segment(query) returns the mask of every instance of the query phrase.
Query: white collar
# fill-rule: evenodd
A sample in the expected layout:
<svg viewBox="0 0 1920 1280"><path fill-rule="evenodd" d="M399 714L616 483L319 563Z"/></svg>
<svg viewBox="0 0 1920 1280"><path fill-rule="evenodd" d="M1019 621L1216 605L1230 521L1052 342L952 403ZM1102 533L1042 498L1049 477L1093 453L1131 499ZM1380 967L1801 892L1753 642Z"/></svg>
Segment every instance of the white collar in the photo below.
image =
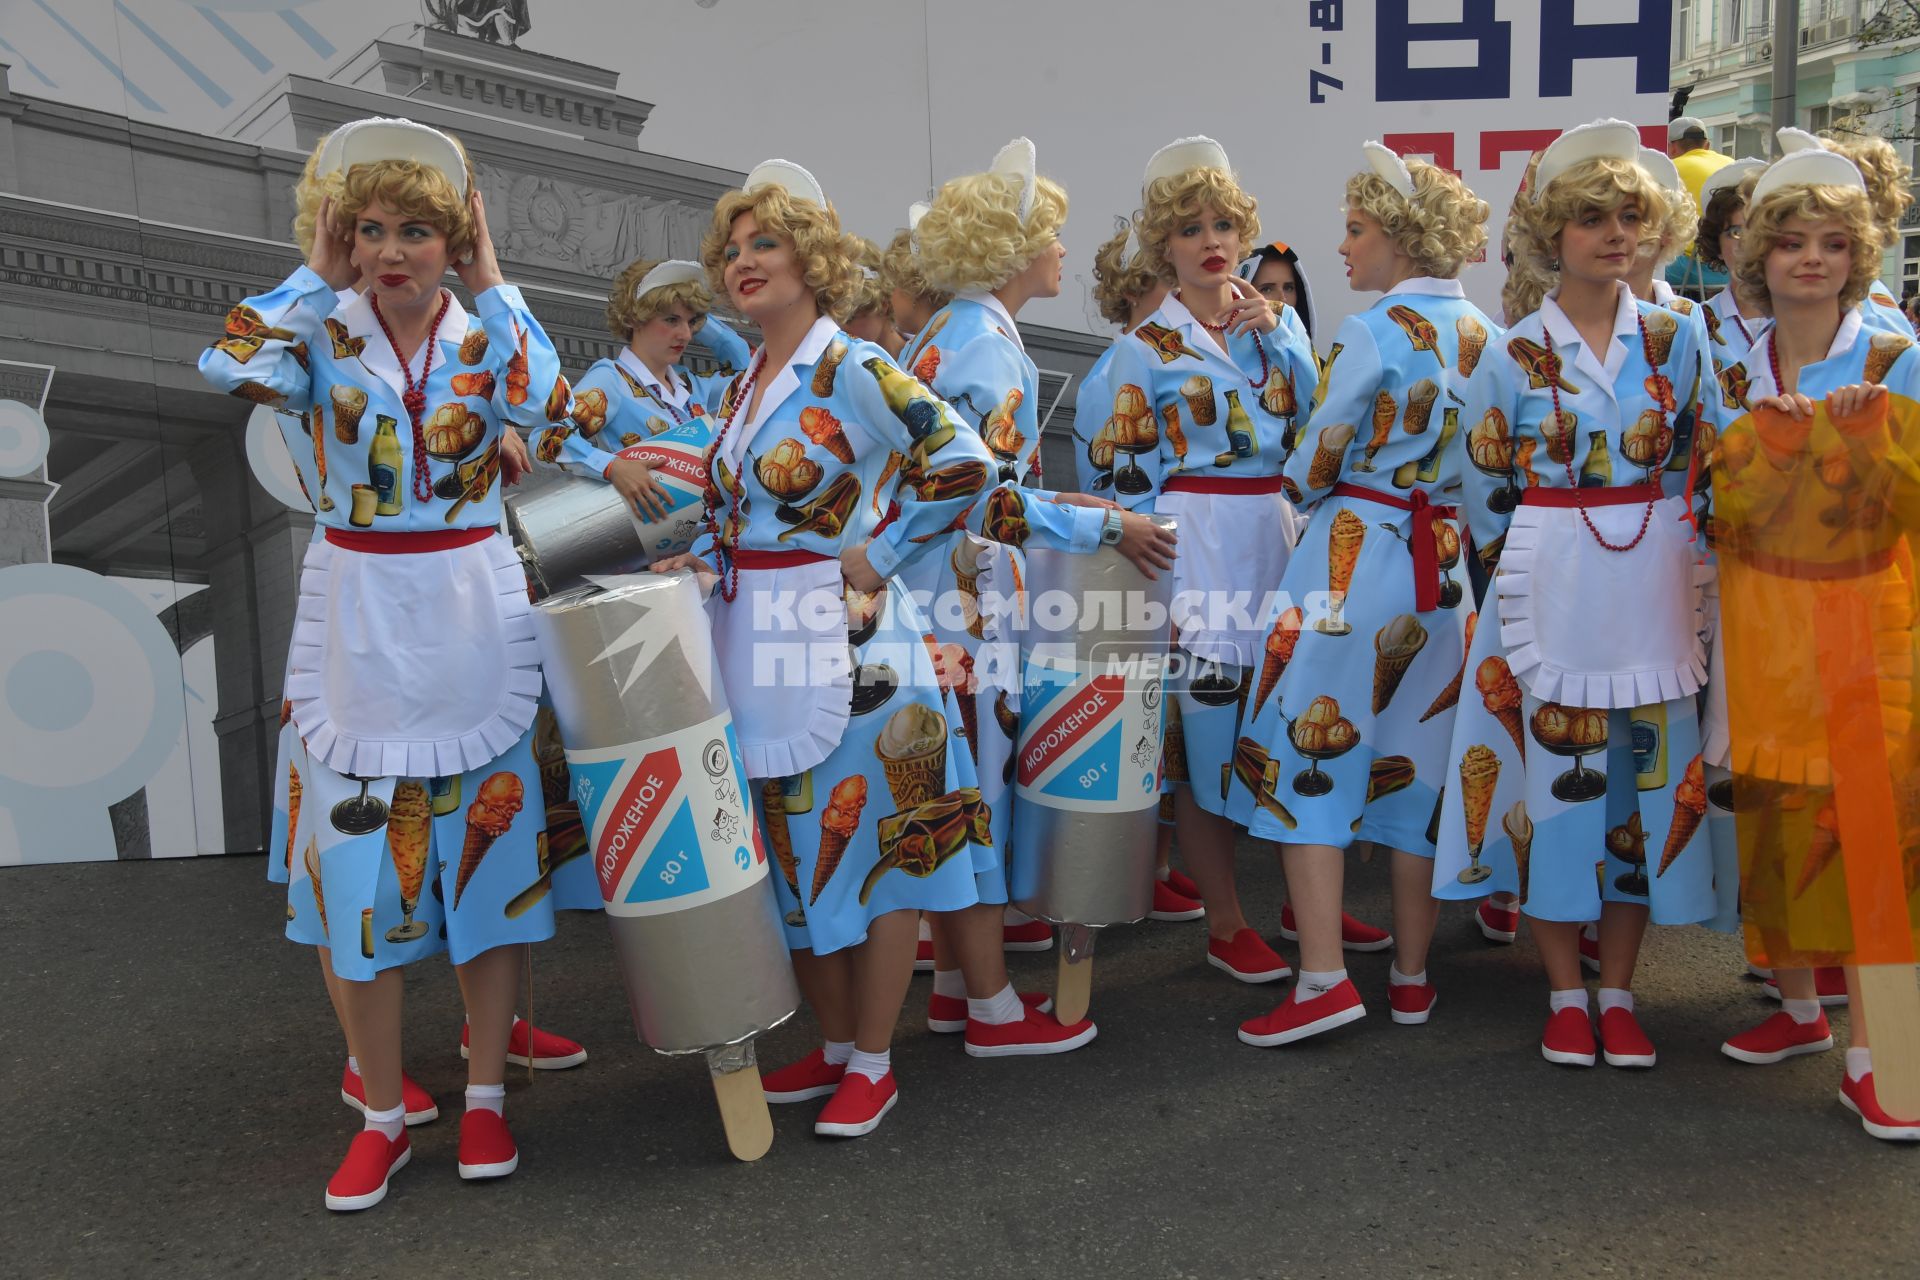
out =
<svg viewBox="0 0 1920 1280"><path fill-rule="evenodd" d="M1757 397L1781 394L1772 376L1773 345L1778 329L1771 326L1755 343L1747 359L1749 369L1750 401ZM1864 322L1860 305L1845 312L1825 357L1820 361L1802 368L1803 379L1806 370L1846 356L1859 340Z"/></svg>
<svg viewBox="0 0 1920 1280"><path fill-rule="evenodd" d="M352 301L337 309L335 314L351 336L366 339L359 357L362 366L392 389L395 400L404 403L407 381L373 307L370 292L362 292ZM438 349L433 360L435 368L441 367L459 346L469 330L470 320L462 305L448 293L449 304L437 334ZM409 370L421 369L425 341L420 348L407 355Z"/></svg>
<svg viewBox="0 0 1920 1280"><path fill-rule="evenodd" d="M1170 289L1162 304L1161 312L1172 326L1186 329L1190 335L1203 342L1222 359L1232 364L1232 359L1214 333L1207 329Z"/></svg>
<svg viewBox="0 0 1920 1280"><path fill-rule="evenodd" d="M1657 276L1652 280L1650 291L1652 295L1651 300L1658 305L1665 307L1670 306L1677 296L1676 292L1666 280Z"/></svg>
<svg viewBox="0 0 1920 1280"><path fill-rule="evenodd" d="M1024 352L1024 344L1013 316L997 296L986 292L966 291L955 296L960 299L971 302L987 310L998 317L1000 330L1008 337Z"/></svg>
<svg viewBox="0 0 1920 1280"><path fill-rule="evenodd" d="M1414 294L1450 298L1464 298L1464 289L1459 279L1443 279L1427 276L1414 276L1400 282L1387 291L1387 295Z"/></svg>
<svg viewBox="0 0 1920 1280"><path fill-rule="evenodd" d="M1557 348L1576 347L1574 363L1600 384L1608 396L1613 397L1612 384L1627 358L1624 340L1638 335L1638 313L1636 301L1625 282L1617 282L1617 304L1611 341L1603 354L1591 351L1577 329L1557 302L1558 286L1542 300L1540 311L1543 328Z"/></svg>
<svg viewBox="0 0 1920 1280"><path fill-rule="evenodd" d="M687 388L683 386L678 378L672 378L663 386L648 367L632 351L630 347L622 346L616 356L616 362L636 381L658 399L675 407L684 407L689 397Z"/></svg>
<svg viewBox="0 0 1920 1280"><path fill-rule="evenodd" d="M729 463L735 471L759 427L771 418L783 402L800 387L799 368L814 366L833 340L837 338L848 341L830 316L819 316L802 339L792 358L765 382L756 419L737 423L729 435L726 452ZM750 406L744 404L739 407L742 417ZM759 377L767 378L767 371L763 367ZM752 388L748 387L744 391L751 397Z"/></svg>

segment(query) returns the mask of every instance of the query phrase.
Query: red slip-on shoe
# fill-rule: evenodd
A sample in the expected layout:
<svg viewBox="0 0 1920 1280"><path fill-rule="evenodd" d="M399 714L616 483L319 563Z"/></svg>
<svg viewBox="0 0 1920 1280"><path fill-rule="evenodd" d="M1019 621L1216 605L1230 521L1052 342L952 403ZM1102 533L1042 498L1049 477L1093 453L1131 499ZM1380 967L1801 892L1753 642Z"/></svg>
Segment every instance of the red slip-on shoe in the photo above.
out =
<svg viewBox="0 0 1920 1280"><path fill-rule="evenodd" d="M966 1024L965 1050L970 1057L1002 1057L1043 1055L1069 1052L1091 1042L1098 1035L1094 1022L1084 1019L1072 1025L1063 1025L1050 1014L1028 1007L1021 1022L995 1024L969 1019Z"/></svg>
<svg viewBox="0 0 1920 1280"><path fill-rule="evenodd" d="M1579 957L1584 968L1596 974L1600 972L1599 940L1596 933L1591 932L1591 925L1581 931L1578 938Z"/></svg>
<svg viewBox="0 0 1920 1280"><path fill-rule="evenodd" d="M872 1132L896 1103L898 1095L894 1072L890 1070L877 1084L861 1073L849 1072L817 1118L814 1126L816 1134L824 1136L857 1137Z"/></svg>
<svg viewBox="0 0 1920 1280"><path fill-rule="evenodd" d="M1837 966L1816 968L1814 972L1817 998L1822 1007L1843 1007L1848 1004L1849 998L1843 969ZM1769 998L1777 1001L1783 999L1776 978L1770 977L1764 981L1763 991Z"/></svg>
<svg viewBox="0 0 1920 1280"><path fill-rule="evenodd" d="M1611 1067L1649 1069L1655 1065L1656 1057L1654 1046L1641 1028L1633 1011L1623 1007L1615 1007L1602 1012L1599 1022L1599 1036L1605 1060Z"/></svg>
<svg viewBox="0 0 1920 1280"><path fill-rule="evenodd" d="M1520 922L1520 912L1516 909L1506 909L1496 906L1491 899L1483 899L1476 908L1475 921L1485 940L1498 945L1511 944L1516 940Z"/></svg>
<svg viewBox="0 0 1920 1280"><path fill-rule="evenodd" d="M503 1117L490 1109L470 1107L463 1113L458 1154L458 1174L464 1181L505 1177L517 1170L518 1160L517 1148Z"/></svg>
<svg viewBox="0 0 1920 1280"><path fill-rule="evenodd" d="M1366 1012L1357 990L1349 978L1325 992L1304 1000L1300 999L1301 992L1297 989L1268 1014L1247 1021L1239 1027L1238 1036L1242 1042L1259 1047L1271 1047L1295 1042L1333 1029L1364 1017Z"/></svg>
<svg viewBox="0 0 1920 1280"><path fill-rule="evenodd" d="M587 1052L581 1045L562 1036L533 1027L523 1019L516 1016L510 1036L506 1062L523 1067L529 1066L529 1032L531 1032L532 1068L542 1070L560 1070L578 1066L587 1060ZM463 1059L469 1058L469 1028L464 1025L461 1036L460 1054Z"/></svg>
<svg viewBox="0 0 1920 1280"><path fill-rule="evenodd" d="M846 1070L844 1064L832 1065L825 1061L824 1050L817 1048L801 1059L771 1072L762 1077L763 1093L769 1103L797 1103L832 1094L840 1087Z"/></svg>
<svg viewBox="0 0 1920 1280"><path fill-rule="evenodd" d="M1182 896L1196 900L1202 900L1202 896L1195 881L1177 868L1169 868L1167 878L1163 882L1176 893Z"/></svg>
<svg viewBox="0 0 1920 1280"><path fill-rule="evenodd" d="M1879 1104L1874 1090L1872 1073L1870 1071L1856 1081L1844 1075L1838 1096L1841 1103L1861 1118L1863 1128L1872 1136L1887 1141L1920 1141L1920 1121L1899 1120L1886 1113Z"/></svg>
<svg viewBox="0 0 1920 1280"><path fill-rule="evenodd" d="M1547 1061L1560 1065L1587 1067L1595 1066L1597 1049L1591 1017L1585 1008L1567 1007L1551 1014L1541 1040L1542 1055Z"/></svg>
<svg viewBox="0 0 1920 1280"><path fill-rule="evenodd" d="M1388 992L1391 1017L1394 1023L1404 1025L1417 1025L1426 1023L1437 1001L1437 994L1431 983L1414 984L1395 984L1390 982Z"/></svg>
<svg viewBox="0 0 1920 1280"><path fill-rule="evenodd" d="M1824 1011L1810 1024L1798 1024L1785 1010L1773 1014L1754 1028L1729 1038L1721 1047L1725 1055L1736 1060L1757 1065L1775 1064L1790 1057L1827 1051L1835 1046L1830 1026Z"/></svg>
<svg viewBox="0 0 1920 1280"><path fill-rule="evenodd" d="M1343 912L1341 918L1342 949L1354 952L1376 952L1392 948L1393 942L1391 934ZM1279 934L1284 939L1297 942L1298 936L1293 911L1290 903L1283 906Z"/></svg>
<svg viewBox="0 0 1920 1280"><path fill-rule="evenodd" d="M969 1023L968 1006L965 998L945 996L937 994L930 995L927 1016L928 1031L937 1034L952 1034L967 1031ZM1042 992L1024 992L1017 995L1026 1008L1047 1014L1053 1007L1052 997Z"/></svg>
<svg viewBox="0 0 1920 1280"><path fill-rule="evenodd" d="M410 1077L402 1073L402 1099L405 1110L404 1123L409 1127L428 1123L437 1118L439 1109L433 1098ZM367 1109L364 1096L364 1083L361 1077L349 1067L343 1067L341 1098L349 1105L364 1114Z"/></svg>
<svg viewBox="0 0 1920 1280"><path fill-rule="evenodd" d="M1292 967L1251 928L1242 928L1228 943L1209 937L1207 963L1246 983L1265 983L1292 977Z"/></svg>
<svg viewBox="0 0 1920 1280"><path fill-rule="evenodd" d="M379 1203L386 1195L391 1176L409 1163L411 1152L410 1141L404 1130L397 1138L391 1140L377 1130L367 1129L356 1135L344 1160L327 1184L325 1200L327 1209L343 1212L362 1210Z"/></svg>
<svg viewBox="0 0 1920 1280"><path fill-rule="evenodd" d="M1153 905L1148 918L1156 921L1175 922L1188 921L1202 918L1205 913L1204 906L1198 899L1182 896L1166 882L1155 881L1153 891Z"/></svg>
<svg viewBox="0 0 1920 1280"><path fill-rule="evenodd" d="M1054 946L1053 927L1044 921L1032 920L1019 924L1006 923L1003 927L1003 950L1009 952L1042 952L1050 950Z"/></svg>

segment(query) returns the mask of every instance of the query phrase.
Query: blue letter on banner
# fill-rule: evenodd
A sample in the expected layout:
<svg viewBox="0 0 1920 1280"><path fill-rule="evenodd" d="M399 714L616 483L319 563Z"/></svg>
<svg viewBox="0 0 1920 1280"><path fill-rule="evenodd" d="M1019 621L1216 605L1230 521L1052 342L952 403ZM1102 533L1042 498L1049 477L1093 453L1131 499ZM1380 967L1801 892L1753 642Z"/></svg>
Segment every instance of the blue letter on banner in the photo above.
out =
<svg viewBox="0 0 1920 1280"><path fill-rule="evenodd" d="M1575 0L1543 0L1541 9L1540 92L1542 97L1569 96L1573 93L1573 65L1576 60L1633 58L1636 62L1635 93L1665 93L1668 85L1668 49L1672 20L1672 0L1638 0L1638 21L1610 24L1578 24L1575 20Z"/></svg>
<svg viewBox="0 0 1920 1280"><path fill-rule="evenodd" d="M1511 79L1511 24L1496 19L1495 0L1462 0L1462 21L1419 23L1410 21L1410 0L1379 0L1376 12L1376 99L1383 102L1500 99L1508 97ZM1474 66L1412 68L1411 47L1416 42L1470 42L1475 44Z"/></svg>

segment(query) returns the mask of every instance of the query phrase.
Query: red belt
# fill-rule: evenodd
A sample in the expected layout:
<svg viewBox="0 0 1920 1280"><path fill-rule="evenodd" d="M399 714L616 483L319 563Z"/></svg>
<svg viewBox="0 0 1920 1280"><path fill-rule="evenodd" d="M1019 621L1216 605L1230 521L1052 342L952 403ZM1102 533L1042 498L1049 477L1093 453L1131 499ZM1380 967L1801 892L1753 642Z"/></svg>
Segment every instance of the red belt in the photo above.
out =
<svg viewBox="0 0 1920 1280"><path fill-rule="evenodd" d="M1162 492L1180 492L1218 494L1255 495L1277 493L1283 490L1284 476L1279 474L1258 477L1212 476L1181 474L1168 478L1162 485Z"/></svg>
<svg viewBox="0 0 1920 1280"><path fill-rule="evenodd" d="M1582 488L1578 489L1535 486L1525 489L1521 500L1523 505L1566 509L1614 505L1633 505L1662 500L1665 495L1658 482L1648 482L1635 486Z"/></svg>
<svg viewBox="0 0 1920 1280"><path fill-rule="evenodd" d="M1890 547L1869 555L1831 562L1812 562L1751 551L1729 554L1730 558L1770 576L1801 580L1820 581L1863 578L1884 572L1894 564L1894 549Z"/></svg>
<svg viewBox="0 0 1920 1280"><path fill-rule="evenodd" d="M374 554L417 554L450 550L476 544L494 536L498 532L493 526L446 530L374 532L326 527L323 535L328 542L353 551Z"/></svg>
<svg viewBox="0 0 1920 1280"><path fill-rule="evenodd" d="M1411 512L1413 516L1408 533L1409 549L1412 555L1416 612L1430 612L1439 606L1439 577L1438 552L1433 529L1434 521L1457 518L1457 508L1432 504L1425 491L1415 489L1408 498L1341 481L1331 491L1331 496L1361 499Z"/></svg>
<svg viewBox="0 0 1920 1280"><path fill-rule="evenodd" d="M749 570L777 569L824 562L834 558L823 554L804 550L771 551L741 548L727 553L736 569Z"/></svg>

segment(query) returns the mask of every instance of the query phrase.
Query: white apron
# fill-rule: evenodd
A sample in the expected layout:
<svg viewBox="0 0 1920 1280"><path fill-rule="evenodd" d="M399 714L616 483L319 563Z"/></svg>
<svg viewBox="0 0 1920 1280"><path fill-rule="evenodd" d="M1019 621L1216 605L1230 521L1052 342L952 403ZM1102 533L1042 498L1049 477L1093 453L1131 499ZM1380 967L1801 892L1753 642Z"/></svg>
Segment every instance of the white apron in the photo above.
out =
<svg viewBox="0 0 1920 1280"><path fill-rule="evenodd" d="M1600 546L1577 509L1524 502L1513 514L1495 582L1500 601L1501 639L1513 674L1538 700L1585 708L1633 708L1693 695L1707 679L1707 654L1702 638L1702 587L1712 570L1697 563L1684 499L1676 496L1656 501L1645 535L1631 551L1617 552ZM1645 501L1587 507L1587 513L1602 536L1616 546L1634 541L1646 512Z"/></svg>
<svg viewBox="0 0 1920 1280"><path fill-rule="evenodd" d="M1155 512L1179 521L1179 551L1172 570L1172 613L1180 647L1200 659L1241 666L1253 665L1264 648L1269 597L1278 590L1303 523L1292 505L1278 490L1263 494L1164 491L1155 497Z"/></svg>
<svg viewBox="0 0 1920 1280"><path fill-rule="evenodd" d="M285 688L294 720L309 751L338 773L368 778L449 776L484 766L513 747L533 723L543 683L524 569L510 542L496 535L471 545L422 553L386 554L355 551L318 537L306 552Z"/></svg>
<svg viewBox="0 0 1920 1280"><path fill-rule="evenodd" d="M784 778L808 771L826 759L839 744L850 720L853 679L848 653L848 622L841 569L838 560L826 560L772 568L738 569L736 599L726 603L717 592L709 599L718 662L749 779Z"/></svg>

